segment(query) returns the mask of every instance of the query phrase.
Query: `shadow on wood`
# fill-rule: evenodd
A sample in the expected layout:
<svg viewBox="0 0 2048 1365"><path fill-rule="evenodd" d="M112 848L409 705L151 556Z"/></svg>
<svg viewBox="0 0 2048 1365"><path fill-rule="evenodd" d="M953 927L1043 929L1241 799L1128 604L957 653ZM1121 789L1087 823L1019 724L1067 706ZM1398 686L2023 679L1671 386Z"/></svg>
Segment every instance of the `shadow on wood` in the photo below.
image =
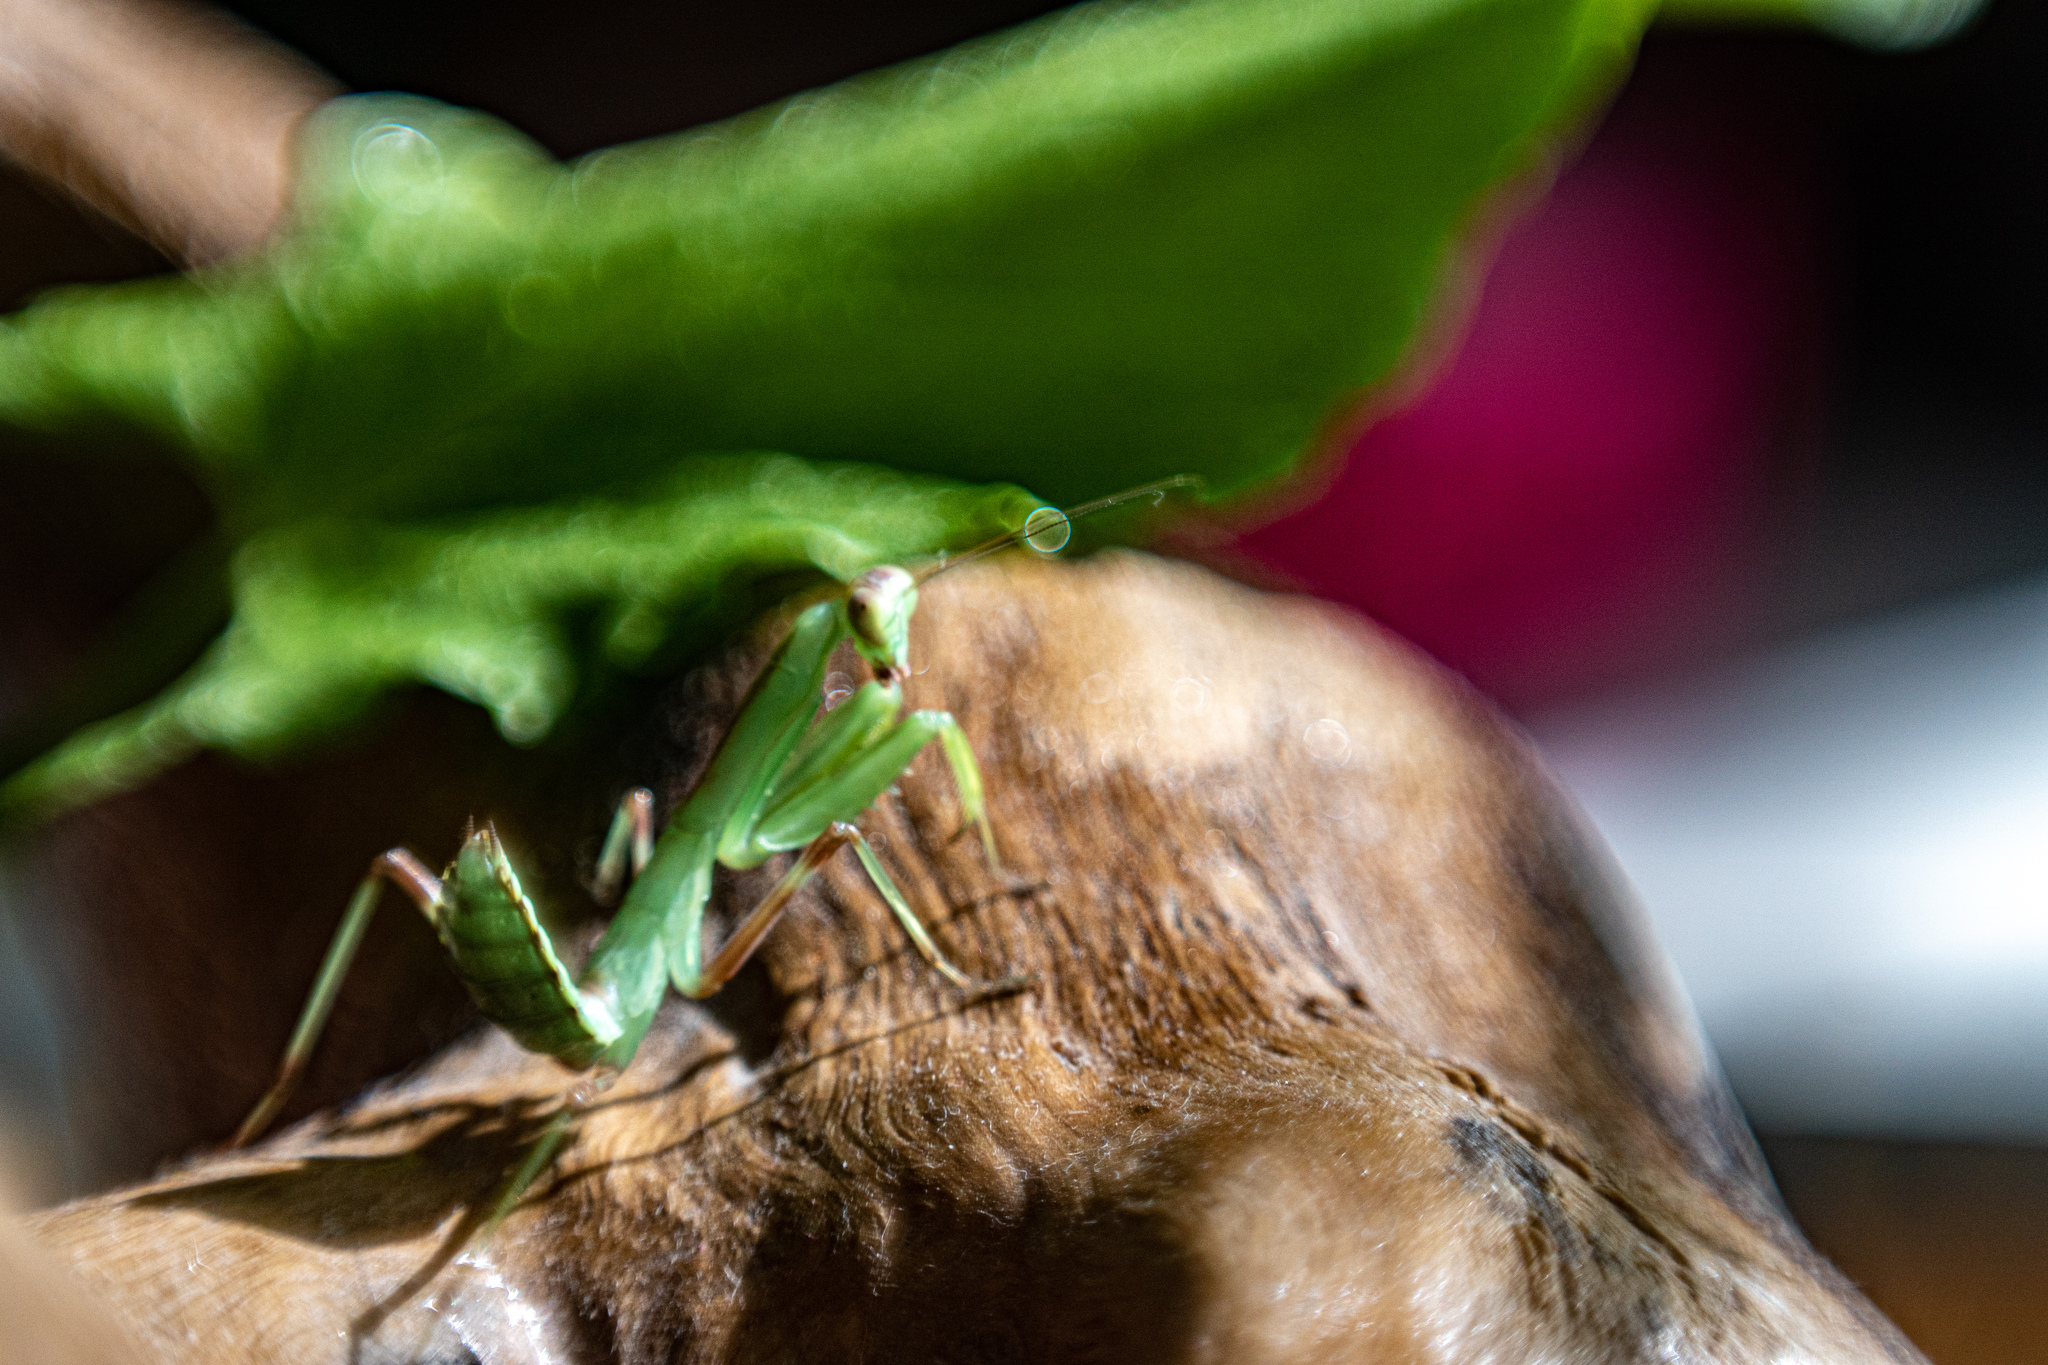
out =
<svg viewBox="0 0 2048 1365"><path fill-rule="evenodd" d="M965 1000L911 952L850 858L837 861L764 948L753 1009L719 1014L673 1000L625 1080L596 1106L481 1262L434 1273L567 1076L489 1033L243 1157L203 1159L142 1189L82 1201L42 1217L38 1229L165 1360L483 1359L490 1360L1912 1360L1918 1357L1796 1234L1667 970L1626 906L1614 871L1519 740L1482 702L1399 644L1330 607L1248 591L1190 567L1120 553L1073 565L1011 557L933 580L918 620L910 703L952 709L981 753L1006 871L992 874L960 820L942 762L929 753L866 822L913 903L968 971L1038 974L1032 987L999 999Z"/></svg>

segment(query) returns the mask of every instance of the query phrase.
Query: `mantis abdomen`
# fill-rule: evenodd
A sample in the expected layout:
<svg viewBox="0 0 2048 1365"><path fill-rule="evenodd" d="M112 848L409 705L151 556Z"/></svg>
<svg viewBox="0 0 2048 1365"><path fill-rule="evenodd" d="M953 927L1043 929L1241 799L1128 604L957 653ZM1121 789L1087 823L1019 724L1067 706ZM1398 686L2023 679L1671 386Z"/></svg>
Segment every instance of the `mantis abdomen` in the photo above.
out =
<svg viewBox="0 0 2048 1365"><path fill-rule="evenodd" d="M506 1030L527 1050L549 1055L573 1069L594 1065L622 1031L610 1008L596 996L577 989L551 943L490 825L472 831L443 881L430 916L458 975L483 1015Z"/></svg>

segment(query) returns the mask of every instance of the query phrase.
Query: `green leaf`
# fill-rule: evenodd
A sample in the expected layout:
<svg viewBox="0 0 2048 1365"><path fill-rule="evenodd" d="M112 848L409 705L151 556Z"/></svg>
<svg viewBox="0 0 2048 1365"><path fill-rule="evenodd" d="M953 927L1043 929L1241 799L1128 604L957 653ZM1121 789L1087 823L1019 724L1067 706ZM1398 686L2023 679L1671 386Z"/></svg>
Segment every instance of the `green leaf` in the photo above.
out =
<svg viewBox="0 0 2048 1365"><path fill-rule="evenodd" d="M957 543L993 509L1022 509L1014 489L927 525L921 546L864 533L869 506L837 504L705 543L661 594L569 593L602 542L567 529L594 490L631 486L678 518L691 508L699 451L776 450L813 462L854 461L976 482L1011 480L1065 504L1173 474L1198 473L1216 498L1242 493L1292 471L1350 400L1400 361L1458 233L1501 177L1540 163L1547 136L1617 82L1650 11L1644 0L1191 0L1089 6L716 126L559 165L495 120L399 95L337 100L304 133L295 227L260 257L187 277L51 296L0 326L0 420L53 432L137 428L190 460L217 498L235 556L233 625L195 672L150 706L87 733L18 780L7 801L49 804L135 782L197 744L268 755L333 729L388 687L425 681L483 701L520 740L543 733L591 667L627 664L636 630L660 637L723 583L756 582L827 528L879 555ZM523 535L547 564L545 608L504 610L487 593L440 591L455 544L519 562ZM612 623L586 641L549 622L571 597Z"/></svg>
<svg viewBox="0 0 2048 1365"><path fill-rule="evenodd" d="M392 95L339 100L307 132L299 230L259 260L186 279L52 299L18 318L0 341L0 416L44 427L126 420L188 451L238 518L263 522L336 506L382 516L553 496L623 475L676 449L767 449L1023 483L1065 501L1180 472L1201 473L1219 496L1270 480L1302 456L1340 399L1383 376L1401 355L1452 238L1485 187L1528 161L1533 136L1616 80L1646 14L1623 0L1196 0L1193 4L1088 6L931 60L850 82L710 129L553 164L519 134L483 116Z"/></svg>
<svg viewBox="0 0 2048 1365"><path fill-rule="evenodd" d="M926 477L859 465L825 465L759 454L686 457L650 485L625 492L404 525L339 518L307 518L257 533L239 550L231 572L236 610L230 627L188 674L153 702L85 729L0 789L0 818L49 813L123 789L208 745L261 759L344 727L394 687L426 682L487 707L507 740L524 745L546 737L595 670L641 672L734 626L732 609L749 601L745 583L819 571L843 581L878 563L907 560L937 545L989 539L1019 526L1038 501L1015 487L964 488Z"/></svg>

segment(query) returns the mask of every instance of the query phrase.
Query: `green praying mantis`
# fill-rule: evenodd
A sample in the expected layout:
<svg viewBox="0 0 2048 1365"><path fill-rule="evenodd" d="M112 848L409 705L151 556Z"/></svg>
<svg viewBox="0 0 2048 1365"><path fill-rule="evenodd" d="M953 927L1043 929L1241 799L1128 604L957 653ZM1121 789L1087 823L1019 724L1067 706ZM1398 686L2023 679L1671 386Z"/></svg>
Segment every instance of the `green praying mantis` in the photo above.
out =
<svg viewBox="0 0 2048 1365"><path fill-rule="evenodd" d="M1183 475L1069 509L1039 507L1015 533L915 573L891 564L868 569L838 595L804 609L768 662L697 785L655 836L652 793L638 788L623 798L598 855L594 894L607 904L629 883L619 910L578 975L567 969L491 824L472 828L450 867L438 877L404 847L378 855L348 905L271 1086L226 1145L242 1148L267 1130L300 1081L387 881L402 890L429 920L481 1014L527 1048L576 1071L615 1077L629 1065L670 985L692 999L711 996L740 970L805 883L847 844L920 954L950 983L966 991L996 992L1023 984L1028 978L977 981L947 959L854 823L934 739L948 762L966 826L975 827L990 866L1000 866L974 750L954 717L943 711L901 712L918 586L936 573L1019 543L1050 555L1065 547L1077 517L1196 483ZM701 933L716 864L744 870L797 850L789 870L707 961ZM571 1103L538 1142L485 1224L493 1228L549 1160L575 1106ZM822 694L831 655L848 640L874 675L837 706L827 710Z"/></svg>

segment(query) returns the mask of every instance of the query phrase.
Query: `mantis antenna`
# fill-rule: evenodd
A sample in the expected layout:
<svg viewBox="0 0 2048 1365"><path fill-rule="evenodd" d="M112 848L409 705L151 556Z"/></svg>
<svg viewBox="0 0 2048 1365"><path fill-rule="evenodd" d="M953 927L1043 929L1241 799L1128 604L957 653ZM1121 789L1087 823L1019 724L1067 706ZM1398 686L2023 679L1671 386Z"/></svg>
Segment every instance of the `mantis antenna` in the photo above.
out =
<svg viewBox="0 0 2048 1365"><path fill-rule="evenodd" d="M1149 498L1156 507L1170 490L1199 488L1204 481L1198 475L1182 474L1090 501L1066 510L1044 505L1029 513L1020 529L950 557L941 550L932 563L913 575L918 585L941 573L1018 544L1025 544L1045 555L1058 553L1070 542L1073 521L1109 508Z"/></svg>

